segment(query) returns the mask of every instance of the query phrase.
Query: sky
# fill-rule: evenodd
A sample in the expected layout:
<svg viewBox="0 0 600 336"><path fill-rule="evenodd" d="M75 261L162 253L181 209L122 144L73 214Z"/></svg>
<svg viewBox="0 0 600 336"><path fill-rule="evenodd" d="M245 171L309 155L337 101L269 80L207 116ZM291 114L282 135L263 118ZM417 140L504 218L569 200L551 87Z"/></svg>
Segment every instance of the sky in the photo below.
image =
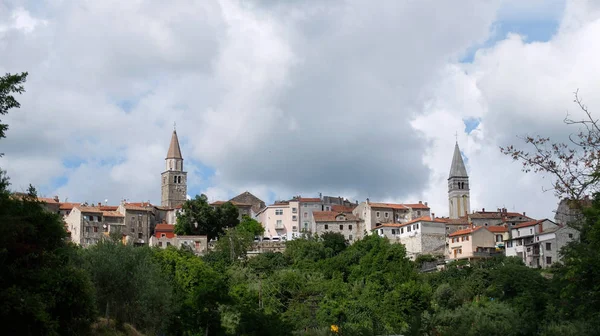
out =
<svg viewBox="0 0 600 336"><path fill-rule="evenodd" d="M510 144L524 146L519 136L542 134L559 140L575 130L563 124L565 115L579 116L572 94L577 88L591 111L600 109L600 64L597 60L600 36L600 1L509 0L423 1L255 1L230 0L165 2L161 1L0 0L0 73L30 72L20 108L1 118L10 125L7 138L0 141L0 167L8 172L14 191L24 191L31 182L44 197L58 195L61 200L118 203L122 200L160 202L160 175L175 122L181 144L190 195L206 193L210 200L224 200L247 190L268 202L300 195L313 198L320 193L361 201L400 202L427 202L437 216L448 215L447 181L455 140L460 144L470 177L472 209L505 207L537 218L552 217L558 201L549 190L551 177L522 173L520 164L501 154L498 147Z"/></svg>

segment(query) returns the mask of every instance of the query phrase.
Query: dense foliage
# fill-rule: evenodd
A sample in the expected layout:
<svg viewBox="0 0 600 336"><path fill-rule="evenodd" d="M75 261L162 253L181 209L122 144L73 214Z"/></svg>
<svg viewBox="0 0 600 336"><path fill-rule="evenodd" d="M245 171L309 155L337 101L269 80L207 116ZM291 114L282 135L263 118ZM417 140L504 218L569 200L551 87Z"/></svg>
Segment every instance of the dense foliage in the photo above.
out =
<svg viewBox="0 0 600 336"><path fill-rule="evenodd" d="M239 213L237 208L230 202L226 202L219 206L215 207L211 206L206 195L198 195L193 199L189 200L184 203L182 207L182 212L177 218L177 222L175 226L175 233L181 235L207 235L209 240L211 240L223 234L226 229L234 227L239 223Z"/></svg>

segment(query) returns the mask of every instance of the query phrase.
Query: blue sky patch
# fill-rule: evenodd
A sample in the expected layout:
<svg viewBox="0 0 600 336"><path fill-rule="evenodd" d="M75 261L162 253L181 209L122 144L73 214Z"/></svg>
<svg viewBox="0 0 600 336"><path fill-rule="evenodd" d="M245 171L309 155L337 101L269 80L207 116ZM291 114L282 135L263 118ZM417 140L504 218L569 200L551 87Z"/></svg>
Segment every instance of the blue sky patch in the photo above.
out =
<svg viewBox="0 0 600 336"><path fill-rule="evenodd" d="M466 134L470 134L472 131L478 127L481 121L481 119L480 118L476 118L470 117L472 118L463 119L463 122L465 126L465 132Z"/></svg>

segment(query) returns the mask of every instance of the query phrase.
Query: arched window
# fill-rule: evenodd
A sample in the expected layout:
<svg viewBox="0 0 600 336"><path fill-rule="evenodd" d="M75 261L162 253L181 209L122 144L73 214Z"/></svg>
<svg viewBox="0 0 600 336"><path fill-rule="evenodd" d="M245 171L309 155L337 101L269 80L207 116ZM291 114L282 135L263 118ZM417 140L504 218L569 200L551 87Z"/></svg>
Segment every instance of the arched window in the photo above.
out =
<svg viewBox="0 0 600 336"><path fill-rule="evenodd" d="M177 183L177 176L174 176L174 178L173 183Z"/></svg>
<svg viewBox="0 0 600 336"><path fill-rule="evenodd" d="M178 176L178 183L181 183L181 176Z"/></svg>

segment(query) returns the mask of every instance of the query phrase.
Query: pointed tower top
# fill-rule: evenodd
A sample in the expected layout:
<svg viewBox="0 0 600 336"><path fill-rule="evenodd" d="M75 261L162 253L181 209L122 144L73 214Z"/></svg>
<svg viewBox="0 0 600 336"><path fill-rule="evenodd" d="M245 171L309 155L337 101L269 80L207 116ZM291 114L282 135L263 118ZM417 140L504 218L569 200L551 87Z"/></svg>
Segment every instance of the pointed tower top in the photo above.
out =
<svg viewBox="0 0 600 336"><path fill-rule="evenodd" d="M468 176L459 147L457 142L456 142L450 171L449 178L456 177L468 177Z"/></svg>
<svg viewBox="0 0 600 336"><path fill-rule="evenodd" d="M180 147L177 134L175 130L174 130L172 134L172 136L169 148L166 159L183 159L181 153Z"/></svg>

